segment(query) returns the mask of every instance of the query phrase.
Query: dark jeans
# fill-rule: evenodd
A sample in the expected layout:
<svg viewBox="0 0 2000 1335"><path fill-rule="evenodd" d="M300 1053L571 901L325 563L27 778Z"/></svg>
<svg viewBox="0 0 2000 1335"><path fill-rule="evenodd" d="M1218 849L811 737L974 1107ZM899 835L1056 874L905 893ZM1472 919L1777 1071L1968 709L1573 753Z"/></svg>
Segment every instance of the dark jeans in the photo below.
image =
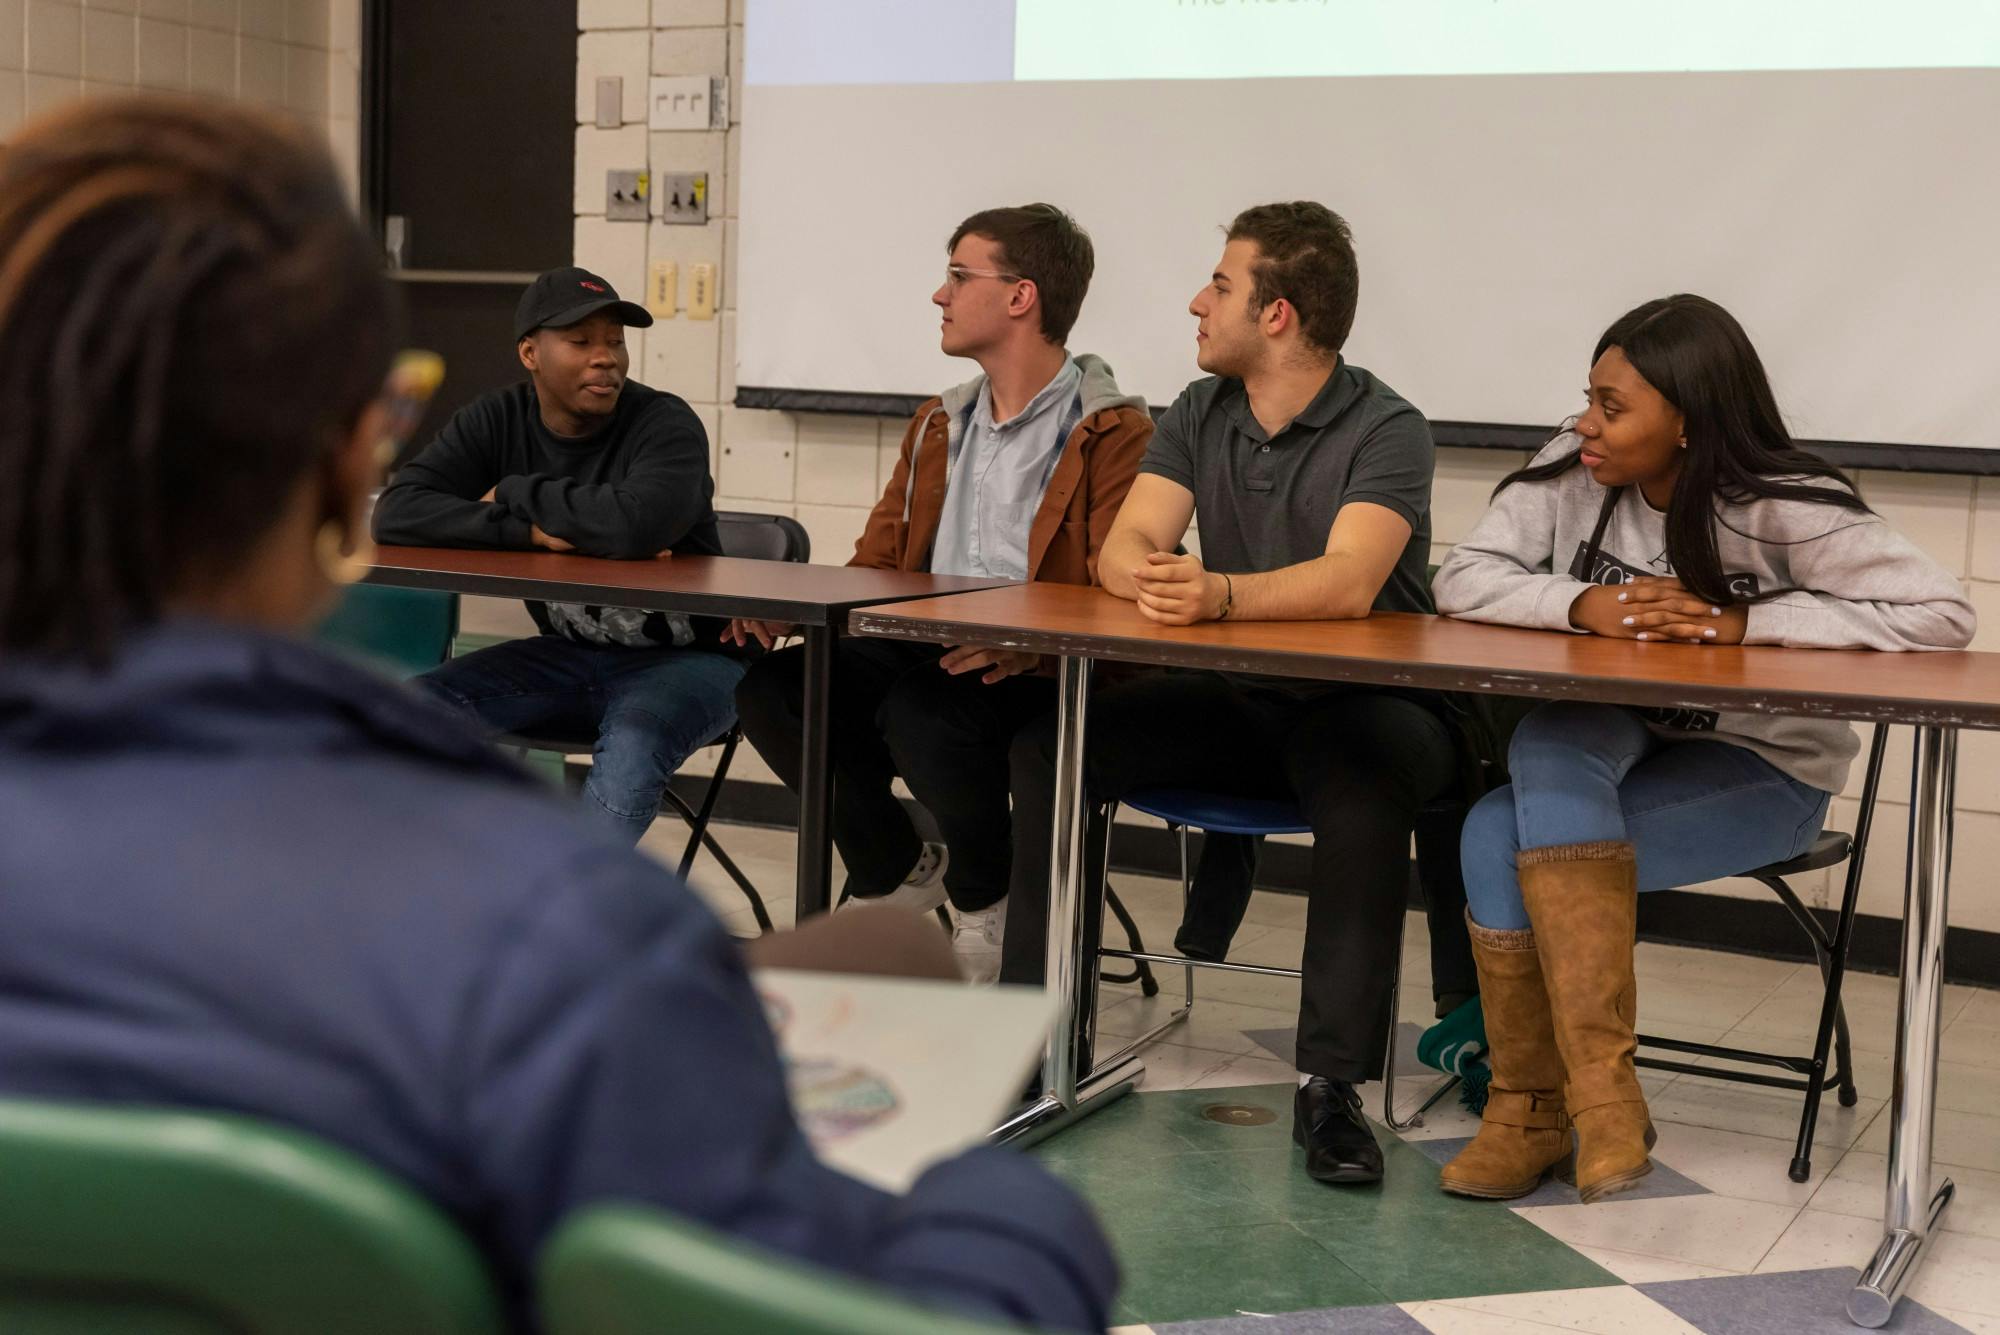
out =
<svg viewBox="0 0 2000 1335"><path fill-rule="evenodd" d="M1165 672L1104 689L1089 705L1086 781L1093 802L1117 799L1143 786L1185 786L1244 796L1293 797L1315 831L1296 1058L1300 1071L1356 1082L1379 1076L1384 1059L1413 828L1422 805L1448 790L1457 777L1453 735L1431 708L1408 697L1367 689L1335 689L1305 697L1239 684L1213 673ZM1016 867L1003 956L1002 982L1043 981L1056 736L1053 716L1022 734L1013 750ZM1096 946L1103 822L1096 819L1085 857L1088 943Z"/></svg>
<svg viewBox="0 0 2000 1335"><path fill-rule="evenodd" d="M989 908L1007 895L1013 845L1007 756L1020 727L1054 712L1055 683L1024 674L987 686L976 672L953 677L938 666L943 648L858 638L838 640L834 653L830 742L833 787L832 838L847 869L850 892L863 897L888 894L908 875L922 853L921 839L890 786L898 775L936 821L950 855L944 883L953 906L970 912ZM752 666L737 690L737 706L744 731L768 764L793 791L798 791L802 764L804 650L797 647L770 654Z"/></svg>
<svg viewBox="0 0 2000 1335"><path fill-rule="evenodd" d="M473 716L486 727L505 733L547 730L596 737L590 775L584 786L584 812L594 823L624 842L637 844L657 814L666 784L688 755L728 731L733 721L733 691L744 669L738 659L694 648L597 646L546 634L492 646L451 660L414 679L414 684Z"/></svg>

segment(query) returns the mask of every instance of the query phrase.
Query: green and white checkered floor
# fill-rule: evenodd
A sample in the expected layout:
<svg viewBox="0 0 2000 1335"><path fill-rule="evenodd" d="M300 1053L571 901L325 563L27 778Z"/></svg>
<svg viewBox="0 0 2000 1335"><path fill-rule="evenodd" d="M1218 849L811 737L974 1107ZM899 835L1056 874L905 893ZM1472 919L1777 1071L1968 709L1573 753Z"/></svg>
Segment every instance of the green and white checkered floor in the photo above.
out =
<svg viewBox="0 0 2000 1335"><path fill-rule="evenodd" d="M1513 1204L1457 1200L1437 1191L1437 1165L1477 1124L1449 1097L1401 1138L1380 1127L1389 1176L1379 1189L1326 1188L1306 1178L1291 1142L1289 1046L1298 994L1288 979L1198 974L1195 1014L1147 1054L1143 1089L1032 1150L1097 1204L1126 1271L1118 1318L1134 1330L1271 1335L1324 1331L1534 1334L1549 1331L1739 1335L1803 1331L1847 1332L1845 1294L1879 1239L1896 1005L1893 979L1851 974L1845 987L1862 1099L1853 1109L1824 1103L1810 1181L1794 1184L1786 1175L1799 1108L1794 1095L1655 1071L1644 1075L1660 1137L1656 1171L1639 1194L1586 1207L1561 1186ZM1958 1183L1958 1197L1891 1330L2000 1332L2000 992L1947 986L1936 1159ZM1817 976L1808 966L1645 944L1639 950L1641 1024L1648 1032L1702 1041L1802 1047L1817 1017ZM1259 892L1231 958L1296 965L1303 936L1305 900ZM784 923L790 919L792 834L731 826L718 831ZM1171 940L1180 894L1169 882L1118 876L1118 891L1150 941ZM1150 1001L1134 987L1107 987L1100 1026L1108 1041L1144 1031L1179 990L1175 974ZM1430 1016L1428 956L1422 916L1411 915L1404 949L1404 1020L1414 1027ZM740 931L753 931L742 898L705 857L693 873L697 886ZM1273 1119L1254 1126L1214 1121L1202 1113L1218 1103L1268 1108ZM665 821L647 839L648 851L670 860L684 836ZM1407 1111L1429 1086L1418 1076L1398 1086Z"/></svg>

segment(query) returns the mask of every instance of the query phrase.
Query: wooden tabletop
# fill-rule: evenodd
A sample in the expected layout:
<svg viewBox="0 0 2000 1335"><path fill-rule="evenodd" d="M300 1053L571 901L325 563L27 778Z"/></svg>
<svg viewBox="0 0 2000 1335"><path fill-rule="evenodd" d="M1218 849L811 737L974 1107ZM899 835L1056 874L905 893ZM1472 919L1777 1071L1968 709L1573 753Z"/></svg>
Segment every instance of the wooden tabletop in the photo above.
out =
<svg viewBox="0 0 2000 1335"><path fill-rule="evenodd" d="M703 615L782 620L810 626L840 625L849 609L877 603L935 597L1003 585L999 580L725 557L677 556L635 561L619 561L557 553L380 546L365 581L370 583L494 597L566 601Z"/></svg>
<svg viewBox="0 0 2000 1335"><path fill-rule="evenodd" d="M1380 613L1358 622L1212 622L1192 627L1165 627L1143 618L1134 605L1094 589L1054 584L1028 584L856 611L848 623L854 633L937 643L973 643L1122 661L1308 678L1639 705L1830 717L1852 720L2000 729L2000 653L1894 653L1648 643L1485 625L1421 615Z"/></svg>

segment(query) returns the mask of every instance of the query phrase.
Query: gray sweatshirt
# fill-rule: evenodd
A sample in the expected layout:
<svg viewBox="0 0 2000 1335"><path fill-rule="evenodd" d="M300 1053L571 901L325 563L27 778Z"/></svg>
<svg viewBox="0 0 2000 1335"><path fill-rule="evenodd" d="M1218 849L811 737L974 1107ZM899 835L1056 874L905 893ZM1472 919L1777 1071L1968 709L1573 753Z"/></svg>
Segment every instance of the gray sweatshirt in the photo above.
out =
<svg viewBox="0 0 2000 1335"><path fill-rule="evenodd" d="M1797 590L1749 606L1744 644L1834 649L1923 650L1964 648L1974 634L1975 613L1959 581L1878 517L1824 504L1760 499L1748 505L1717 503L1718 549L1732 588L1745 598L1773 589ZM1570 605L1592 584L1621 584L1640 576L1674 574L1666 555L1665 518L1632 486L1624 491L1604 533L1594 569L1583 568L1590 536L1602 507L1606 490L1579 464L1552 481L1517 483L1502 490L1469 536L1449 553L1433 583L1439 612L1468 620L1578 633L1569 620ZM1745 747L1807 785L1840 792L1859 742L1850 726L1838 721L1747 713L1642 709L1655 733L1682 740L1697 733ZM1566 432L1535 457L1539 465L1575 452L1580 439Z"/></svg>

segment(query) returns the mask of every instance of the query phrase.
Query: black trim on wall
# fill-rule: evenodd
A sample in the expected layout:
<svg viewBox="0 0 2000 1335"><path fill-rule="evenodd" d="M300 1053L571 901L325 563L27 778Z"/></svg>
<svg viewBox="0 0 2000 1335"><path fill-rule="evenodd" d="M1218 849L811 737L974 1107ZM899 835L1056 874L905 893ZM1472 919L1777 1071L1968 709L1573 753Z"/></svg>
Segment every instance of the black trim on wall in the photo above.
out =
<svg viewBox="0 0 2000 1335"><path fill-rule="evenodd" d="M1801 445L1843 468L1953 475L2000 476L2000 448L1952 447L1886 443L1799 441ZM908 417L930 396L739 386L735 401L737 407L808 413ZM1553 427L1449 421L1431 423L1435 443L1444 447L1534 452L1552 437ZM1156 419L1165 409L1156 406L1151 410Z"/></svg>
<svg viewBox="0 0 2000 1335"><path fill-rule="evenodd" d="M1802 933L1774 897L1744 899L1686 891L1661 891L1640 896L1639 928L1641 940L1808 963L1813 957ZM793 829L797 819L797 799L779 784L729 779L717 803L713 819L722 823ZM1945 977L1951 983L2000 988L2000 932L1953 927L1946 932ZM1174 879L1179 876L1178 841L1161 828L1120 826L1113 844L1113 871ZM1894 975L1900 958L1901 920L1863 913L1856 918L1849 959L1850 970ZM1268 843L1259 864L1259 889L1304 895L1310 868L1310 849L1301 845ZM698 809L710 781L682 775L671 782L676 791ZM1413 909L1422 906L1413 862L1408 902ZM928 826L927 813L905 800L920 828ZM1832 911L1813 909L1830 934L1834 918Z"/></svg>
<svg viewBox="0 0 2000 1335"><path fill-rule="evenodd" d="M362 0L358 175L361 214L379 245L382 235L383 201L386 195L387 71L388 39L387 0Z"/></svg>

